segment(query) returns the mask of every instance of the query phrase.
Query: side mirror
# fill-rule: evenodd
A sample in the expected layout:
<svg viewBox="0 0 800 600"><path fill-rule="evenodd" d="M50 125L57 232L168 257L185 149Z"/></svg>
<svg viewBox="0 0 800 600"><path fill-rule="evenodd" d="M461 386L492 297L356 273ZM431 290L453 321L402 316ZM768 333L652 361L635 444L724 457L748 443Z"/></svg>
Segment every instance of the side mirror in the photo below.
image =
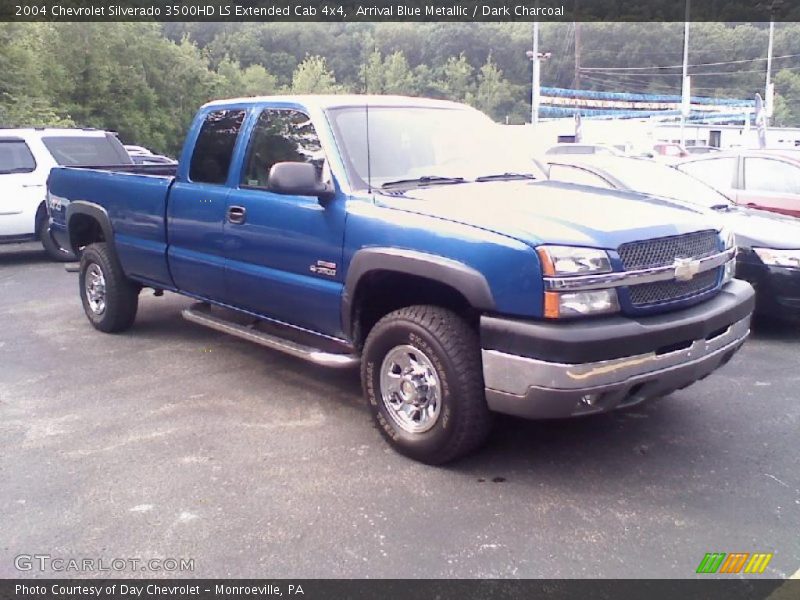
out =
<svg viewBox="0 0 800 600"><path fill-rule="evenodd" d="M332 199L334 195L334 191L331 186L321 181L313 164L304 162L277 162L271 168L269 173L267 189L271 192L284 195L315 196L322 202Z"/></svg>

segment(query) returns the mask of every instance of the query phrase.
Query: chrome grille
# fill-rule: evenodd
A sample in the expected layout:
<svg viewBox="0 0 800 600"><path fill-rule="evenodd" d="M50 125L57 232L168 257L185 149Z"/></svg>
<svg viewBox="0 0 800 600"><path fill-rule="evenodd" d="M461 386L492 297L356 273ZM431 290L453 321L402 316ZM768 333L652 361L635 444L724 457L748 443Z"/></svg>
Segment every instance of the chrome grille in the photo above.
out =
<svg viewBox="0 0 800 600"><path fill-rule="evenodd" d="M627 243L620 246L618 252L625 270L635 270L665 266L673 264L676 258L700 258L710 256L719 252L718 237L716 231L710 230L688 234Z"/></svg>
<svg viewBox="0 0 800 600"><path fill-rule="evenodd" d="M717 232L710 230L681 235L624 244L617 249L625 270L638 270L672 265L677 258L702 258L714 255L720 251ZM718 268L699 274L688 281L671 280L642 284L629 287L630 300L634 308L685 299L710 291L716 286L719 272Z"/></svg>
<svg viewBox="0 0 800 600"><path fill-rule="evenodd" d="M632 304L637 307L689 298L706 292L714 288L717 282L719 269L714 269L699 274L689 281L678 281L674 280L649 283L632 286L629 289Z"/></svg>

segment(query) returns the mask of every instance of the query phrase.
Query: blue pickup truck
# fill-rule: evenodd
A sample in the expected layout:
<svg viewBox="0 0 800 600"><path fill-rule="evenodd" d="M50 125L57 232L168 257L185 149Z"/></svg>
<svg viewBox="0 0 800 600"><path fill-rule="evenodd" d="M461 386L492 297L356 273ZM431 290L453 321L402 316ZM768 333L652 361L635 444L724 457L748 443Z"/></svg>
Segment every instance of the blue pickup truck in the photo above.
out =
<svg viewBox="0 0 800 600"><path fill-rule="evenodd" d="M653 197L541 180L531 163L512 153L498 126L480 112L458 103L412 98L369 96L280 96L210 102L197 112L177 166L54 168L49 180L50 231L61 244L81 255L79 291L89 323L102 332L121 332L133 325L142 288L180 293L199 301L183 313L186 319L328 367L360 366L364 395L381 432L397 451L426 463L440 464L464 455L485 441L494 411L530 418L562 418L619 409L684 388L725 364L745 341L754 304L751 285L732 278L734 238L701 213Z"/></svg>

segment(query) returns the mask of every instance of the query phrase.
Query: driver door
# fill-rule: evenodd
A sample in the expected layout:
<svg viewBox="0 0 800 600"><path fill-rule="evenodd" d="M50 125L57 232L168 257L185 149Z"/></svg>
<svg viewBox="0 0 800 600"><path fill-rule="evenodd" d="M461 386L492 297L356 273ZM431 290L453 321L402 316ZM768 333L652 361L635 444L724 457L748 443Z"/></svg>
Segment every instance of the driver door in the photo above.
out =
<svg viewBox="0 0 800 600"><path fill-rule="evenodd" d="M299 110L267 108L260 113L253 127L238 184L228 197L227 218L224 228L227 290L230 303L267 317L337 337L341 329L340 305L343 282L341 268L345 220L345 200L339 195L323 205L316 197L276 194L267 189L269 169L277 162L310 162L317 167L321 177L327 170L320 141L309 116Z"/></svg>

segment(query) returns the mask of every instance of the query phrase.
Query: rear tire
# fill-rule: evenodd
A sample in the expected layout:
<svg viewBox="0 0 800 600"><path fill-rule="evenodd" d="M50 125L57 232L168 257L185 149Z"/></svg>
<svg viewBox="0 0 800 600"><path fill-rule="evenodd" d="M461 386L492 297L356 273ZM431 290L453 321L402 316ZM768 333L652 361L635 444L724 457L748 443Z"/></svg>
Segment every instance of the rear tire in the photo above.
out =
<svg viewBox="0 0 800 600"><path fill-rule="evenodd" d="M85 248L81 255L79 287L84 310L91 324L98 330L109 333L121 332L130 328L135 321L138 305L140 286L126 277L116 258L111 255L106 243L94 243Z"/></svg>
<svg viewBox="0 0 800 600"><path fill-rule="evenodd" d="M42 220L37 227L38 237L46 253L50 259L59 262L70 262L78 260L74 253L68 250L61 248L49 234L47 220Z"/></svg>
<svg viewBox="0 0 800 600"><path fill-rule="evenodd" d="M365 342L361 371L362 383L369 406L379 430L392 447L400 453L427 464L443 464L468 454L483 444L491 428L492 416L486 405L479 337L466 321L451 311L435 306L420 305L399 309L383 317L371 330Z"/></svg>

